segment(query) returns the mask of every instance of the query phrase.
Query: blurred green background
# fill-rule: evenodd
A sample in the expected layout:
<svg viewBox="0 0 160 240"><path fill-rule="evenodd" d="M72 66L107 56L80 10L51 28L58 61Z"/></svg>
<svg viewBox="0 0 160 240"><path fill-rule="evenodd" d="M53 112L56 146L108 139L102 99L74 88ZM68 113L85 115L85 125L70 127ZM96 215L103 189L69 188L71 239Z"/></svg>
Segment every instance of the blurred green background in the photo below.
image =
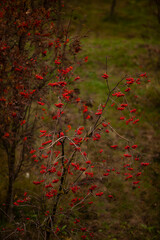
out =
<svg viewBox="0 0 160 240"><path fill-rule="evenodd" d="M83 58L88 55L88 61L84 67L77 69L77 74L81 77L80 86L81 95L88 101L93 101L96 105L102 103L106 98L106 86L104 80L100 77L106 70L106 56L107 58L107 73L109 77L110 86L114 86L125 74L132 75L146 72L151 82L144 87L138 90L138 99L132 102L133 106L138 104L138 112L141 118L140 122L137 129L133 130L136 135L136 141L140 144L140 149L145 156L147 161L152 164L144 171L141 189L132 190L124 184L120 182L118 178L109 178L106 186L118 199L113 202L105 201L101 203L97 202L95 207L92 208L93 212L98 209L98 214L94 216L86 211L86 217L92 231L97 230L96 239L129 240L160 240L160 224L159 220L160 216L160 152L159 144L160 134L160 43L160 25L158 17L158 7L155 0L83 0L69 0L65 2L65 7L68 12L68 17L71 13L73 24L71 28L73 35L82 35L81 46L82 50L80 54ZM107 114L107 119L112 119L113 125L115 120L116 127L122 134L124 130L120 123L117 123L117 118L113 115L114 111L110 110ZM23 184L30 189L30 182L25 178L16 183L15 191L21 191ZM0 188L1 199L4 199L6 182L2 181ZM0 161L0 168L5 168L4 161ZM5 158L1 152L1 159Z"/></svg>
<svg viewBox="0 0 160 240"><path fill-rule="evenodd" d="M100 77L106 70L106 56L107 58L107 73L109 76L109 82L112 87L126 74L131 75L146 72L151 82L137 90L138 99L132 99L132 106L137 108L141 120L136 130L132 129L135 136L135 141L139 144L144 160L151 163L150 167L144 170L144 174L140 189L132 190L119 181L117 177L109 179L106 185L109 190L118 197L117 201L111 203L105 200L97 205L93 211L99 209L98 215L94 218L89 219L93 225L93 229L99 229L99 234L96 235L97 239L127 240L132 239L142 240L140 239L155 240L160 239L160 146L160 47L160 24L158 16L159 7L154 0L98 0L93 0L89 1L85 0L76 1L67 1L69 9L74 9L73 14L73 20L75 24L73 28L73 33L81 31L82 39L82 57L88 56L88 61L85 67L78 69L77 73L82 79L80 85L81 94L89 101L99 104L106 99L106 86L104 80ZM122 133L125 131L121 123L117 121L118 117L111 108L106 115L107 119L112 120L112 125Z"/></svg>

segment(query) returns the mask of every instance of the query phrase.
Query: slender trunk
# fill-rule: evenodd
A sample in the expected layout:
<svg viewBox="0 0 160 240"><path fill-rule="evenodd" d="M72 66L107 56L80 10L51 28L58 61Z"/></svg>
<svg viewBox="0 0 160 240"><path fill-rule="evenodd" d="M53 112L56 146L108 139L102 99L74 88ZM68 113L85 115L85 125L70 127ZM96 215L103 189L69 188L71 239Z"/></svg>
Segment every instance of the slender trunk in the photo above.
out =
<svg viewBox="0 0 160 240"><path fill-rule="evenodd" d="M8 175L9 173L8 187L6 199L6 213L12 218L13 213L12 209L13 211L13 186L15 179L14 173L15 161L15 144L13 144L13 146L11 148L9 153L8 154L8 168L9 172Z"/></svg>
<svg viewBox="0 0 160 240"><path fill-rule="evenodd" d="M43 3L44 8L48 9L49 7L49 1L48 0L44 0Z"/></svg>
<svg viewBox="0 0 160 240"><path fill-rule="evenodd" d="M63 33L62 29L63 31L62 26L62 18L61 14L62 8L62 1L60 0L58 0L58 7L57 22L57 27L56 25L57 29L57 37L61 37L61 34Z"/></svg>
<svg viewBox="0 0 160 240"><path fill-rule="evenodd" d="M155 0L155 3L157 7L157 15L158 21L160 24L160 0Z"/></svg>
<svg viewBox="0 0 160 240"><path fill-rule="evenodd" d="M50 229L52 226L53 225L55 224L55 217L57 209L62 193L63 188L65 183L65 179L67 171L67 169L68 168L63 168L63 172L61 177L61 181L59 186L58 193L55 200L54 206L53 206L51 219L49 219L48 224L49 230L47 231L46 232L46 240L49 240L50 236ZM64 167L64 144L65 140L64 139L61 143L62 149L62 166Z"/></svg>
<svg viewBox="0 0 160 240"><path fill-rule="evenodd" d="M33 0L31 2L31 9L34 10L35 8L35 1Z"/></svg>
<svg viewBox="0 0 160 240"><path fill-rule="evenodd" d="M7 194L6 201L6 213L12 218L13 213L12 215L13 210L12 212L13 206L12 207L13 199L13 181L14 183L12 176L10 176L9 179Z"/></svg>
<svg viewBox="0 0 160 240"><path fill-rule="evenodd" d="M112 2L110 10L110 18L112 19L114 15L115 11L116 3L117 1L116 0L112 0Z"/></svg>

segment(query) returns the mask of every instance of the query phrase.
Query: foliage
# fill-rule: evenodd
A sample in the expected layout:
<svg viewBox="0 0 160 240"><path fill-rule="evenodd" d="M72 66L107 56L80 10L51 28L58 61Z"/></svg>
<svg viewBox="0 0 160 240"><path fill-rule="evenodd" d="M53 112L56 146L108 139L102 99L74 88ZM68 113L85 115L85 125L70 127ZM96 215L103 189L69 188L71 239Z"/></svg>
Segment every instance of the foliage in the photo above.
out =
<svg viewBox="0 0 160 240"><path fill-rule="evenodd" d="M99 83L106 93L105 97L96 101L88 96L86 100L80 93L81 78L78 73L78 67L89 61L86 55L80 60L76 57L81 49L80 36L69 37L69 33L71 21L64 27L67 19L62 10L64 6L60 1L54 1L54 7L48 6L40 7L34 10L27 5L27 9L19 3L17 7L13 1L3 9L1 24L6 31L2 44L2 83L1 104L2 108L1 123L1 130L2 142L9 160L8 164L9 176L18 194L12 194L11 202L6 202L7 209L2 209L5 216L11 220L2 230L2 237L17 239L21 238L30 239L98 239L106 237L106 229L108 233L108 239L117 239L110 230L112 225L98 223L98 219L105 218L113 219L113 229L116 224L123 229L129 229L129 238L133 238L134 229L128 221L134 215L134 220L138 217L134 214L133 207L138 210L135 203L137 196L141 194L143 199L147 199L145 191L141 191L141 185L147 188L151 187L149 183L143 182L146 174L146 169L150 162L146 159L146 155L141 153L140 143L135 142L134 133L139 130L139 123L141 111L136 107L138 103L136 93L137 89L145 89L149 81L146 73L138 73L133 76L127 75L113 83L110 75L108 76L108 67L106 62L106 72L102 75ZM26 172L26 170L30 172L31 176L27 191L25 186L22 192L19 188L17 177ZM139 226L151 235L155 230L156 226L150 226L146 223ZM119 211L124 213L123 220L120 224L116 222L119 216ZM5 12L9 13L11 8L10 22L3 21L7 16ZM14 44L11 48L11 38L15 38ZM13 30L14 18L18 19ZM109 110L115 118L110 119ZM23 11L15 12L22 6ZM92 73L87 74L92 78ZM10 206L12 211L7 211ZM105 209L109 210L106 215ZM100 65L104 63L97 61ZM13 149L15 154L13 159Z"/></svg>

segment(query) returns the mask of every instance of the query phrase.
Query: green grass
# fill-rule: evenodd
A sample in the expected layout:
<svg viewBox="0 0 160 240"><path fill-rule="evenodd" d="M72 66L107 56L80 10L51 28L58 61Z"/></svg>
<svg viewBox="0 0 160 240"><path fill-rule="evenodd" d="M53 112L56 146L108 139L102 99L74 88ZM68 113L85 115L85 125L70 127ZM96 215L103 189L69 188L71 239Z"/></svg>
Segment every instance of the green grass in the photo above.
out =
<svg viewBox="0 0 160 240"><path fill-rule="evenodd" d="M109 9L111 1L102 1L95 2L94 0L90 2L82 0L80 4L74 1L78 5L82 5L77 10L81 11L81 14L77 15L77 21L82 18L86 28L91 30L88 34L88 38L82 39L82 50L81 54L82 58L88 55L88 61L85 66L77 70L77 74L81 77L80 84L80 89L82 94L86 99L91 98L97 106L105 101L107 93L107 89L105 81L101 77L106 70L106 55L107 57L107 72L109 76L109 82L111 89L125 74L133 76L138 73L146 72L151 82L145 87L141 87L135 94L139 96L136 101L132 98L131 106L136 107L141 120L135 129L133 127L131 136L136 135L135 140L146 161L152 162L155 152L158 152L158 145L160 121L159 113L160 95L160 90L159 86L160 80L160 66L159 68L160 57L159 53L160 49L159 40L160 34L158 21L156 17L153 13L155 9L154 6L150 6L148 2L143 0L139 1L118 1L115 17L111 20L109 18ZM159 205L157 205L157 187L154 183L154 172L159 180L159 161L155 163L152 163L152 171L145 169L145 176L142 185L142 189L132 190L120 183L112 180L112 186L107 184L107 188L119 198L113 205L106 203L105 222L103 225L99 216L97 224L103 228L100 234L102 239L155 239L159 239L159 232L158 221L155 205L159 210ZM105 115L107 119L111 120L112 124L121 134L126 133L130 135L125 129L123 123L117 121L119 114L115 115L115 110L109 107ZM107 238L104 234L106 228L107 225ZM117 222L119 218L119 224L117 228ZM149 179L153 179L152 183ZM99 213L101 216L101 209Z"/></svg>
<svg viewBox="0 0 160 240"><path fill-rule="evenodd" d="M148 169L140 169L144 174L141 189L131 190L131 184L123 183L122 179L112 176L106 180L106 195L102 198L103 204L97 203L93 208L93 214L99 209L96 217L89 216L88 224L93 232L97 226L101 231L94 238L99 239L125 240L132 239L138 240L149 239L158 240L160 233L158 224L159 198L158 192L160 179L159 158L155 157L156 161L152 163L155 153L159 151L158 143L159 139L160 119L159 115L160 91L159 83L160 81L160 69L158 65L160 61L159 52L160 47L159 42L160 35L158 22L156 16L153 14L154 8L150 6L147 0L130 0L118 1L114 18L109 20L109 13L111 0L94 0L90 1L86 0L71 0L66 3L74 8L73 17L74 25L71 30L78 33L82 29L81 33L89 36L86 38L82 38L82 50L80 54L82 58L88 56L88 62L83 66L76 70L76 74L80 76L79 85L82 97L86 100L92 100L95 106L94 110L107 99L107 87L102 75L106 70L106 55L107 57L107 72L109 76L109 82L111 89L125 75L134 75L138 73L147 72L151 81L145 88L141 87L136 94L140 97L136 100L133 98L131 103L133 107L138 104L138 113L141 117L141 121L136 128L129 132L123 122L117 121L120 115L119 111L115 116L115 109L108 107L105 116L107 120L112 122L112 126L116 128L121 135L126 134L130 137L135 134L135 140L138 145L140 150L145 157L145 161L149 161L153 165ZM113 202L107 199L108 191L117 197ZM15 185L16 191L21 192L21 178ZM5 195L4 186L1 185L1 194L3 200ZM91 158L95 158L97 150L92 146L93 150ZM117 153L112 153L107 149L109 157L114 158ZM23 183L30 188L29 183L27 179L23 179ZM113 134L107 141L111 141L115 138ZM112 162L110 162L108 167L112 166ZM34 185L32 190L34 191Z"/></svg>
<svg viewBox="0 0 160 240"><path fill-rule="evenodd" d="M115 13L112 19L109 18L111 4L112 0L101 0L97 2L96 0L89 1L83 0L80 2L76 0L68 1L71 8L72 6L74 10L73 15L73 19L76 21L77 25L83 25L83 28L89 29L94 37L101 36L106 38L110 37L114 38L119 37L131 38L138 37L149 39L156 38L158 34L158 28L159 30L158 21L156 15L154 14L155 8L154 3L150 4L149 1L142 0L138 1L127 0L121 1L117 1L117 5L115 9Z"/></svg>
<svg viewBox="0 0 160 240"><path fill-rule="evenodd" d="M160 49L159 40L160 34L158 21L155 14L156 8L154 4L149 4L149 1L140 0L140 1L133 0L117 1L114 18L110 19L109 14L111 4L111 0L105 1L103 0L99 1L93 0L89 2L84 0L80 2L76 1L69 1L70 6L74 7L73 16L73 23L75 20L75 25L80 22L79 27L74 29L78 32L82 28L82 32L89 37L82 39L82 47L81 58L88 56L88 62L81 68L77 69L77 73L81 78L79 86L83 97L88 98L89 95L97 106L105 101L107 93L107 89L105 81L101 77L106 70L109 76L109 84L112 89L118 81L127 74L128 75L133 76L138 73L148 72L147 74L151 80L151 84L148 84L146 88L138 90L137 95L140 97L139 112L142 117L142 124L147 122L149 127L152 123L152 127L159 131L159 121L158 106L160 102L159 96L160 91L159 87L160 77L160 69L159 64L160 60L159 49ZM114 111L110 110L109 118L112 118ZM106 67L106 56L107 58L107 70ZM150 119L154 119L151 123Z"/></svg>

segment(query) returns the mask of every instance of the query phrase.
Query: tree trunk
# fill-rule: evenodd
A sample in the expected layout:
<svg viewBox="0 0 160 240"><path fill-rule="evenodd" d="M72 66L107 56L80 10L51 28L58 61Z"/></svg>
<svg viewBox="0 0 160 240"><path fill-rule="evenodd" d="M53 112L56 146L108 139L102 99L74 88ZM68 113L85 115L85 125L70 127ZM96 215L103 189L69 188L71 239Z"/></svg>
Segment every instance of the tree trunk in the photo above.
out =
<svg viewBox="0 0 160 240"><path fill-rule="evenodd" d="M44 8L48 9L49 7L49 1L48 0L44 0L43 3Z"/></svg>
<svg viewBox="0 0 160 240"><path fill-rule="evenodd" d="M157 15L158 21L160 24L160 0L155 0L155 3L157 7Z"/></svg>
<svg viewBox="0 0 160 240"><path fill-rule="evenodd" d="M112 19L114 15L115 11L115 7L116 7L117 0L112 0L112 2L110 10L110 18Z"/></svg>
<svg viewBox="0 0 160 240"><path fill-rule="evenodd" d="M13 215L13 210L12 212L13 208L13 186L15 179L14 169L15 165L15 150L16 148L14 142L11 148L10 147L10 152L8 154L8 168L9 172L8 174L9 176L8 187L6 201L6 212L12 219Z"/></svg>
<svg viewBox="0 0 160 240"><path fill-rule="evenodd" d="M48 228L49 228L47 232L46 230L46 240L49 240L51 234L50 230L53 224L54 226L55 222L55 217L57 209L60 199L62 195L62 190L64 186L66 174L67 172L67 168L62 169L64 170L63 171L60 182L58 193L55 200L54 206L53 206L51 219L48 220ZM65 156L64 145L65 141L64 139L61 143L62 149L62 157L61 162L62 160L62 166L64 167L64 154ZM51 222L52 220L52 224Z"/></svg>

